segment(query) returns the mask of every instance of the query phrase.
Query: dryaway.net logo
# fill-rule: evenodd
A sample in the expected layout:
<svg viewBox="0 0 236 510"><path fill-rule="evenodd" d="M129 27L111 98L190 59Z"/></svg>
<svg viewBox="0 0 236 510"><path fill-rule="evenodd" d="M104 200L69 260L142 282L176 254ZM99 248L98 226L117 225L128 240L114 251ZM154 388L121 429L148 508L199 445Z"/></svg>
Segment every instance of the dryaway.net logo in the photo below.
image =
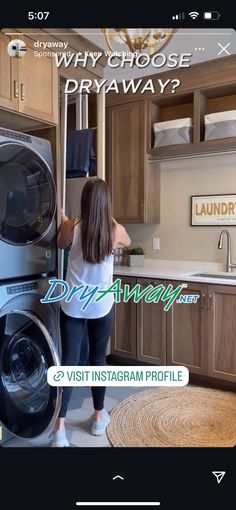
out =
<svg viewBox="0 0 236 510"><path fill-rule="evenodd" d="M19 39L11 40L7 47L7 50L10 57L14 57L21 58L25 56L27 49L25 42Z"/></svg>

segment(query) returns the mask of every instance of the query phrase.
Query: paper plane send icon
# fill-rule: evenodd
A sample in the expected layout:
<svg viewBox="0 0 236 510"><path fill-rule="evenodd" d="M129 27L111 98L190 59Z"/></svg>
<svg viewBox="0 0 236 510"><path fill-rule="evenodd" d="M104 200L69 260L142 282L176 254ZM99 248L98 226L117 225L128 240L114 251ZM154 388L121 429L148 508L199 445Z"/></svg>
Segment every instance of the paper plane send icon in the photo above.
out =
<svg viewBox="0 0 236 510"><path fill-rule="evenodd" d="M226 473L225 471L214 471L212 472L215 477L216 477L218 485L219 483L220 485L220 481L221 482L223 478Z"/></svg>

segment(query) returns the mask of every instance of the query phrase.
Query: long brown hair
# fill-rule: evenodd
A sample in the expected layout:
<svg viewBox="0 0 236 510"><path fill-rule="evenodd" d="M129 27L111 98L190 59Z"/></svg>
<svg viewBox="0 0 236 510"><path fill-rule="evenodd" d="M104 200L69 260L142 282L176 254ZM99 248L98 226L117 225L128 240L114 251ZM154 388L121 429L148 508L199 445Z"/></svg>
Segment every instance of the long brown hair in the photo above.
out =
<svg viewBox="0 0 236 510"><path fill-rule="evenodd" d="M93 264L102 262L106 257L112 253L113 239L112 235L113 227L113 223L111 203L109 188L105 181L97 177L95 178L90 178L84 186L81 197L81 212L80 221L82 244L83 259Z"/></svg>

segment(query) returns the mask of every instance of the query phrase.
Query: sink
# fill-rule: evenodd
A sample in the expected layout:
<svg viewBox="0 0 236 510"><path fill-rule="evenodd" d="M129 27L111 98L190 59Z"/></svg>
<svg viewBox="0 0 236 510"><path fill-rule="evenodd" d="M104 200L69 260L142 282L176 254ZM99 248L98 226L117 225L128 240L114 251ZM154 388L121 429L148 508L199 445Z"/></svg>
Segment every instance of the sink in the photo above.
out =
<svg viewBox="0 0 236 510"><path fill-rule="evenodd" d="M191 276L194 276L208 278L226 279L232 279L236 280L236 273L216 273L202 273L198 272L196 273L192 273Z"/></svg>

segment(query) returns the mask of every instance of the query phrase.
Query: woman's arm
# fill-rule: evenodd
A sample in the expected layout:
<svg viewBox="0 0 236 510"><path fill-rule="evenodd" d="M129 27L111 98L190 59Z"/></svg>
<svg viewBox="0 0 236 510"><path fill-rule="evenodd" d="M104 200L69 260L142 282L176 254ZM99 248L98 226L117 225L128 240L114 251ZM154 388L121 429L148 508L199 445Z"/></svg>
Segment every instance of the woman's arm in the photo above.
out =
<svg viewBox="0 0 236 510"><path fill-rule="evenodd" d="M73 240L74 226L74 220L67 218L67 217L62 211L61 220L61 224L58 230L57 244L60 249L63 249L67 247L71 244Z"/></svg>
<svg viewBox="0 0 236 510"><path fill-rule="evenodd" d="M120 224L113 218L114 228L114 232L113 249L115 249L118 244L122 244L125 247L129 247L131 243L131 240L125 228Z"/></svg>

